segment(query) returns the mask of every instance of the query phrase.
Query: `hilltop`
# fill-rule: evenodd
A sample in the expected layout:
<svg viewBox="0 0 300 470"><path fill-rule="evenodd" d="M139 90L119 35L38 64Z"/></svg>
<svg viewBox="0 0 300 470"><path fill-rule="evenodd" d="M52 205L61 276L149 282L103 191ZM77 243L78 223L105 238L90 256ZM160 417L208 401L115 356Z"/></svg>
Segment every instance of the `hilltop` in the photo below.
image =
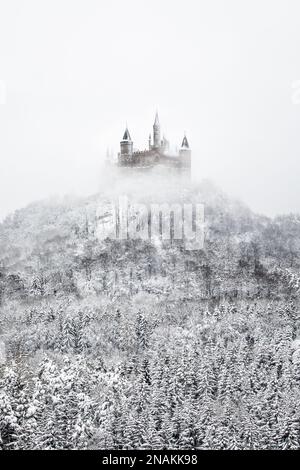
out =
<svg viewBox="0 0 300 470"><path fill-rule="evenodd" d="M277 268L290 269L292 273L299 271L300 217L294 215L278 217L274 219L255 214L242 203L232 200L207 182L179 193L172 188L154 196L145 190L133 192L133 197L140 202L152 200L157 202L204 203L205 213L205 241L203 251L185 251L182 243L133 240L122 241L112 240L99 241L97 237L97 212L100 205L108 218L112 216L112 194L100 194L87 198L75 199L69 198L34 203L8 217L0 226L0 263L3 285L7 279L13 291L24 296L41 294L49 296L63 294L66 287L68 292L72 284L73 294L79 295L87 288L96 293L109 293L118 295L118 288L128 290L134 283L134 291L149 291L154 281L162 287L182 294L183 275L187 277L187 283L195 285L193 296L226 296L235 291L242 295L255 295L257 289L272 287L271 273Z"/></svg>

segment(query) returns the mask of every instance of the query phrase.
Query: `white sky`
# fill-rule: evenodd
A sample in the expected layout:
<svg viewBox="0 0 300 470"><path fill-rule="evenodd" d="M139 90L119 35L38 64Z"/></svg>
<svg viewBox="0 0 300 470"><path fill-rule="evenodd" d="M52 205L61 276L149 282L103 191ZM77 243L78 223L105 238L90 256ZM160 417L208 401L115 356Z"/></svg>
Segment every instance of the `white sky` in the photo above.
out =
<svg viewBox="0 0 300 470"><path fill-rule="evenodd" d="M185 130L193 151L193 173L196 178L210 178L228 192L241 198L256 211L271 214L300 210L300 93L296 105L292 86L300 77L300 0L110 0L0 0L0 216L33 200L68 192L91 193L98 190L101 162L109 145L117 152L126 121L136 147L145 147L157 107L165 135L175 144L180 144ZM7 99L3 100L4 83Z"/></svg>

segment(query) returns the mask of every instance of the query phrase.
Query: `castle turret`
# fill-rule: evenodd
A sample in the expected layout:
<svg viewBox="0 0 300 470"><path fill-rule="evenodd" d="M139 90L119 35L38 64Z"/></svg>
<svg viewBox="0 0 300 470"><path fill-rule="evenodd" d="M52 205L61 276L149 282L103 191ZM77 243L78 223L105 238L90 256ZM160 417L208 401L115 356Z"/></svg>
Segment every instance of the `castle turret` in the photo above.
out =
<svg viewBox="0 0 300 470"><path fill-rule="evenodd" d="M179 151L179 155L181 160L181 166L188 169L190 174L191 166L191 151L186 135L184 135L184 136L181 147Z"/></svg>
<svg viewBox="0 0 300 470"><path fill-rule="evenodd" d="M120 143L120 151L119 158L121 165L122 163L123 162L130 161L132 157L133 151L133 142L132 142L130 134L127 127L124 133L122 141Z"/></svg>
<svg viewBox="0 0 300 470"><path fill-rule="evenodd" d="M186 135L184 135L184 136L180 150L180 155L185 156L189 155L190 157L191 155L191 149L190 149L188 141Z"/></svg>
<svg viewBox="0 0 300 470"><path fill-rule="evenodd" d="M161 138L160 125L158 117L158 113L156 111L155 121L153 127L153 148L157 149L160 148L161 144Z"/></svg>

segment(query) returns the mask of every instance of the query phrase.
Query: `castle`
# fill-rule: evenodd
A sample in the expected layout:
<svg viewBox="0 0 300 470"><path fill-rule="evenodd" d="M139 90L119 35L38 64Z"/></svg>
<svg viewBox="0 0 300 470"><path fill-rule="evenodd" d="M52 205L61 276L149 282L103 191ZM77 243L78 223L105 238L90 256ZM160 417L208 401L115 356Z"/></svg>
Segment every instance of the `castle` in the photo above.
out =
<svg viewBox="0 0 300 470"><path fill-rule="evenodd" d="M127 126L124 133L123 138L120 143L120 151L118 154L118 166L124 168L139 169L143 170L150 169L158 165L167 167L186 176L190 177L191 165L191 152L186 135L183 139L180 150L174 154L170 153L169 148L169 143L165 137L161 138L161 129L157 112L153 126L153 136L149 135L148 150L138 151L133 150L133 143Z"/></svg>

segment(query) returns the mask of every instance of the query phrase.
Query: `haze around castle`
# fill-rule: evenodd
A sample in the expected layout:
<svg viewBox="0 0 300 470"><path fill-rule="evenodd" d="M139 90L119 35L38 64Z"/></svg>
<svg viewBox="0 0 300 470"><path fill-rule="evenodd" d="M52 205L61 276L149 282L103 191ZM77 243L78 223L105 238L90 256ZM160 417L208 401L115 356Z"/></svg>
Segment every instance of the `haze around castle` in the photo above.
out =
<svg viewBox="0 0 300 470"><path fill-rule="evenodd" d="M293 99L294 85L300 77L299 39L299 2L278 0L254 1L245 5L233 0L205 2L190 0L183 5L180 1L125 2L88 0L87 4L55 0L47 5L36 0L16 1L0 5L0 78L5 94L0 103L0 218L32 201L65 194L92 194L101 190L102 168L108 146L116 155L127 122L135 147L142 150L146 145L156 108L169 141L180 147L185 131L192 151L192 180L210 179L231 195L238 197L255 211L269 215L300 211L299 189L300 155L299 125L300 107Z"/></svg>

